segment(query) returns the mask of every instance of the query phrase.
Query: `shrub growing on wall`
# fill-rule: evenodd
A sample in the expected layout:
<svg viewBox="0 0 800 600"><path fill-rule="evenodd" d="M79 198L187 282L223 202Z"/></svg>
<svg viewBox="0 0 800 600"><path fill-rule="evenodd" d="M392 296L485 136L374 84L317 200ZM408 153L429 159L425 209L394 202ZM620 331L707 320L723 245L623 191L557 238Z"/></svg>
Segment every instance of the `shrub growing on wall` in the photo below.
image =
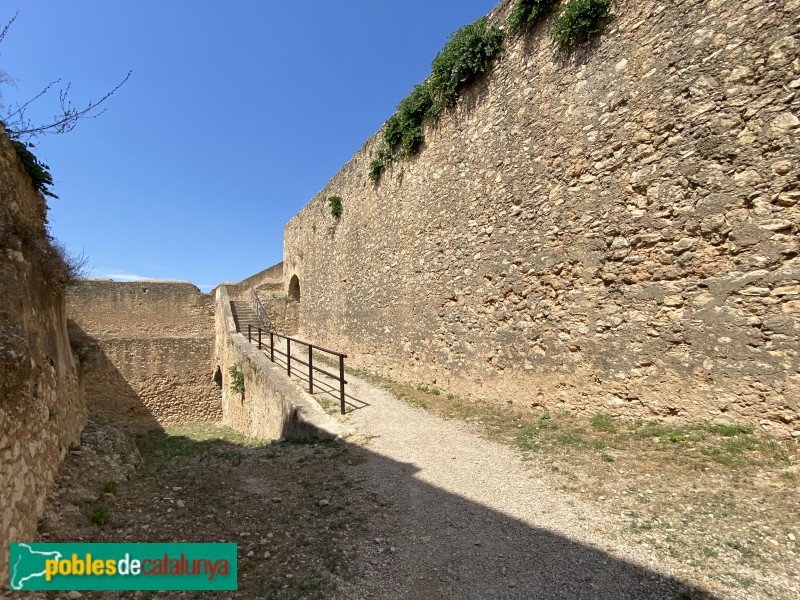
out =
<svg viewBox="0 0 800 600"><path fill-rule="evenodd" d="M415 87L411 94L398 105L396 114L388 121L384 137L389 148L394 149L399 148L400 156L406 156L414 154L425 140L422 127L425 119L434 116L434 90L429 79Z"/></svg>
<svg viewBox="0 0 800 600"><path fill-rule="evenodd" d="M40 161L29 149L33 145L11 138L9 139L25 170L37 191L42 194L54 198L59 198L49 189L53 184L52 177L48 165Z"/></svg>
<svg viewBox="0 0 800 600"><path fill-rule="evenodd" d="M558 0L517 0L511 13L509 19L509 30L513 34L537 21L551 10Z"/></svg>
<svg viewBox="0 0 800 600"><path fill-rule="evenodd" d="M244 374L237 368L238 367L234 365L229 368L229 374L231 378L230 385L230 391L235 394L244 394Z"/></svg>
<svg viewBox="0 0 800 600"><path fill-rule="evenodd" d="M611 0L569 0L561 9L552 31L552 39L555 45L563 51L569 52L577 45L600 31L604 25L612 16L610 12Z"/></svg>
<svg viewBox="0 0 800 600"><path fill-rule="evenodd" d="M430 82L432 86L436 104L434 111L438 113L441 107L455 105L460 89L477 79L487 68L490 63L502 50L504 37L503 31L495 25L489 26L487 17L483 17L471 24L463 27L450 36L450 40L432 63Z"/></svg>
<svg viewBox="0 0 800 600"><path fill-rule="evenodd" d="M339 218L343 213L343 209L342 198L339 196L330 196L328 201L332 216L335 218Z"/></svg>
<svg viewBox="0 0 800 600"><path fill-rule="evenodd" d="M453 33L448 42L432 63L430 76L423 82L415 87L411 94L398 105L396 113L388 120L384 134L384 142L370 166L369 176L373 181L377 181L384 167L391 162L416 153L425 141L423 128L425 121L435 118L444 107L454 106L461 90L481 75L503 48L504 32L495 25L490 25L487 18L483 17Z"/></svg>

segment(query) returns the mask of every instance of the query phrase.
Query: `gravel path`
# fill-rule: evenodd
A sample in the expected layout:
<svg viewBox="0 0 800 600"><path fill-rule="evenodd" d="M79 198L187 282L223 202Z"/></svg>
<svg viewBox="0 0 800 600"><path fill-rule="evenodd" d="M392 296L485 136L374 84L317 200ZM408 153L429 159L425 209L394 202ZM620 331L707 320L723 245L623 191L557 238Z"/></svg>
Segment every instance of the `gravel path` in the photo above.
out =
<svg viewBox="0 0 800 600"><path fill-rule="evenodd" d="M337 598L702 598L711 596L672 578L662 564L656 572L654 558L641 548L630 548L621 537L622 521L602 511L602 507L556 491L546 465L525 462L510 448L479 437L466 423L443 419L401 401L387 393L351 376L348 393L369 405L340 418L350 430L348 441L366 449L370 458L353 469L374 491L374 498L385 509L357 554L362 557L355 576L341 585Z"/></svg>

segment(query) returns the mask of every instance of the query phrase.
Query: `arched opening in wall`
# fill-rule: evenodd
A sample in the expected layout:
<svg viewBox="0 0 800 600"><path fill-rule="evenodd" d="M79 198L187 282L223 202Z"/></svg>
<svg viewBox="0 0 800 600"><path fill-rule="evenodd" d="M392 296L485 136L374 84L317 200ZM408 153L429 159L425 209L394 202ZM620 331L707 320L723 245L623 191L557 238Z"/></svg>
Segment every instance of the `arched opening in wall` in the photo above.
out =
<svg viewBox="0 0 800 600"><path fill-rule="evenodd" d="M222 373L219 365L217 365L213 377L213 382L218 389L221 389L223 381L222 378Z"/></svg>
<svg viewBox="0 0 800 600"><path fill-rule="evenodd" d="M290 299L299 302L300 300L300 284L299 279L297 275L293 275L290 281L288 291L288 295Z"/></svg>

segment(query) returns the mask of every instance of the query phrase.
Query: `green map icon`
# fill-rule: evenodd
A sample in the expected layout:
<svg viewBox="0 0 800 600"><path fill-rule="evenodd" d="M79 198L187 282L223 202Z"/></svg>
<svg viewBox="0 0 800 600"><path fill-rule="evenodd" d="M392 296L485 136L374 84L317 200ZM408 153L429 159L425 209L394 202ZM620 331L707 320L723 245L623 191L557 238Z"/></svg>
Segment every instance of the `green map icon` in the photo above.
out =
<svg viewBox="0 0 800 600"><path fill-rule="evenodd" d="M10 545L10 590L17 590L31 589L25 584L34 585L33 581L39 578L45 579L45 564L47 560L57 560L62 558L61 553L56 551L42 551L34 550L30 544L20 543Z"/></svg>

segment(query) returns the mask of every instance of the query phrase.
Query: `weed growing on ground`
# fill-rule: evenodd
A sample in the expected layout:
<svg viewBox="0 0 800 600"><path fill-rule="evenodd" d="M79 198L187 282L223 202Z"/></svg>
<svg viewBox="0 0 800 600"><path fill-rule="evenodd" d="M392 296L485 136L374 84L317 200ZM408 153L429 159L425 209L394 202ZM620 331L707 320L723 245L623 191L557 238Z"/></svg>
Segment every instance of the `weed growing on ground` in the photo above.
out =
<svg viewBox="0 0 800 600"><path fill-rule="evenodd" d="M91 523L101 527L106 525L109 522L110 514L108 506L105 503L99 502L94 504L91 510L90 517Z"/></svg>

